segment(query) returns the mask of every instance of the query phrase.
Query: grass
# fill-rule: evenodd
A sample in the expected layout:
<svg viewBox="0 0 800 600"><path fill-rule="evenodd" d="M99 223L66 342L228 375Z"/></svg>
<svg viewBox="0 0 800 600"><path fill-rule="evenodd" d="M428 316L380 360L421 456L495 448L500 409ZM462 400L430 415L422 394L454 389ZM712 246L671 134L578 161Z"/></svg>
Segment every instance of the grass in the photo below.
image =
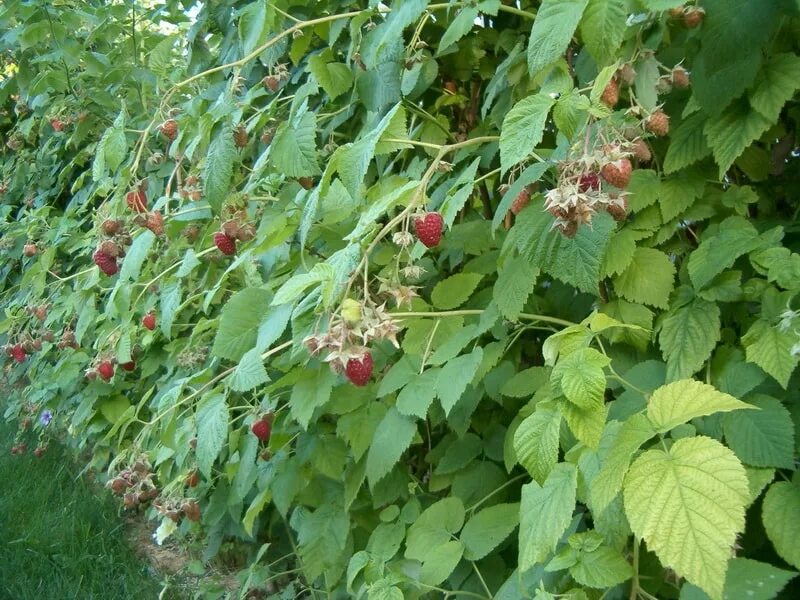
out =
<svg viewBox="0 0 800 600"><path fill-rule="evenodd" d="M136 598L157 599L161 586L146 564L135 555L126 535L117 500L78 476L79 470L64 449L52 443L48 451L40 458L33 457L31 442L27 455L10 455L9 450L13 442L13 429L0 422L0 600L56 599L109 600Z"/></svg>

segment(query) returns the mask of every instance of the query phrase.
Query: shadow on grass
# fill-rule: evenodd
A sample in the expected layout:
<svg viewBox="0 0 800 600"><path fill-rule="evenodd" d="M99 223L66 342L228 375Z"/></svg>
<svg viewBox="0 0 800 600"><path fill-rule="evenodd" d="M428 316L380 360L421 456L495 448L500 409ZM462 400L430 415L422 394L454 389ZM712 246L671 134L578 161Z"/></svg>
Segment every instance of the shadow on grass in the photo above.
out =
<svg viewBox="0 0 800 600"><path fill-rule="evenodd" d="M40 458L33 457L30 446L26 455L11 455L9 450L13 442L13 431L8 425L0 423L0 600L135 599L158 599L161 587L144 562L136 557L128 541L115 499L108 494L78 477L78 469L67 454L56 444L51 444L49 450Z"/></svg>

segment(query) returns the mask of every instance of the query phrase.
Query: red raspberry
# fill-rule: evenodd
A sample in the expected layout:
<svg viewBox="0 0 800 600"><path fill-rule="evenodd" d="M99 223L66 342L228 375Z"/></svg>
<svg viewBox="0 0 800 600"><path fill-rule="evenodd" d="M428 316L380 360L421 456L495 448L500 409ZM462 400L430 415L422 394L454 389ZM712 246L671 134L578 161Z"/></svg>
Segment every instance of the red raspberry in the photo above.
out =
<svg viewBox="0 0 800 600"><path fill-rule="evenodd" d="M528 204L531 196L530 192L527 188L523 188L513 201L510 210L515 215L519 214Z"/></svg>
<svg viewBox="0 0 800 600"><path fill-rule="evenodd" d="M112 219L107 219L102 222L101 228L106 235L111 236L116 235L119 231L121 227L121 223L119 221Z"/></svg>
<svg viewBox="0 0 800 600"><path fill-rule="evenodd" d="M279 89L280 85L280 80L277 76L269 75L262 80L262 82L271 92L275 92Z"/></svg>
<svg viewBox="0 0 800 600"><path fill-rule="evenodd" d="M443 225L444 225L442 216L437 212L428 212L423 216L415 218L414 227L418 238L426 247L431 248L439 244L442 236Z"/></svg>
<svg viewBox="0 0 800 600"><path fill-rule="evenodd" d="M667 114L660 110L657 110L651 114L646 123L645 126L647 130L656 135L662 137L667 135L669 131L669 118Z"/></svg>
<svg viewBox="0 0 800 600"><path fill-rule="evenodd" d="M247 146L248 140L248 134L246 129L244 125L240 124L234 129L233 134L234 142L237 148L243 148Z"/></svg>
<svg viewBox="0 0 800 600"><path fill-rule="evenodd" d="M116 259L113 257L100 251L96 251L93 255L93 259L95 263L105 275L111 276L115 275L119 270Z"/></svg>
<svg viewBox="0 0 800 600"><path fill-rule="evenodd" d="M27 355L27 354L22 344L16 344L10 348L10 353L13 359L19 363L23 363Z"/></svg>
<svg viewBox="0 0 800 600"><path fill-rule="evenodd" d="M619 85L615 79L611 79L604 89L600 97L601 102L610 108L614 108L619 101Z"/></svg>
<svg viewBox="0 0 800 600"><path fill-rule="evenodd" d="M164 233L164 222L162 214L158 211L154 211L147 216L145 227L151 230L155 235L159 236Z"/></svg>
<svg viewBox="0 0 800 600"><path fill-rule="evenodd" d="M173 119L169 119L162 124L159 129L162 135L164 135L169 141L174 141L178 134L178 123Z"/></svg>
<svg viewBox="0 0 800 600"><path fill-rule="evenodd" d="M623 158L616 161L611 162L604 165L601 171L602 177L610 184L620 189L624 189L628 184L631 176L632 168L631 162L627 158Z"/></svg>
<svg viewBox="0 0 800 600"><path fill-rule="evenodd" d="M585 193L589 191L600 191L600 179L596 173L588 172L590 173L585 173L580 177L578 183L580 193Z"/></svg>
<svg viewBox="0 0 800 600"><path fill-rule="evenodd" d="M23 255L26 257L31 257L37 254L37 248L36 244L32 243L26 243L23 248Z"/></svg>
<svg viewBox="0 0 800 600"><path fill-rule="evenodd" d="M128 362L120 364L121 368L126 371L130 372L135 370L136 366L135 360L134 362L133 360Z"/></svg>
<svg viewBox="0 0 800 600"><path fill-rule="evenodd" d="M348 360L345 369L345 374L352 383L357 386L363 386L367 384L371 376L374 365L372 356L369 352L365 352L361 358L352 358Z"/></svg>
<svg viewBox="0 0 800 600"><path fill-rule="evenodd" d="M213 237L214 242L218 249L224 254L229 256L235 254L236 250L236 240L230 237L223 232L216 232Z"/></svg>
<svg viewBox="0 0 800 600"><path fill-rule="evenodd" d="M103 380L108 381L113 377L114 373L114 369L113 365L110 361L106 360L100 363L96 368L97 372Z"/></svg>
<svg viewBox="0 0 800 600"><path fill-rule="evenodd" d="M138 213L146 212L147 206L147 198L143 189L127 192L126 199L126 203L130 209Z"/></svg>
<svg viewBox="0 0 800 600"><path fill-rule="evenodd" d="M271 434L271 423L269 420L262 418L261 420L254 422L251 426L251 431L260 441L264 442L268 442L270 438Z"/></svg>
<svg viewBox="0 0 800 600"><path fill-rule="evenodd" d="M147 330L153 331L156 327L156 319L155 314L151 312L144 316L142 320L142 324Z"/></svg>

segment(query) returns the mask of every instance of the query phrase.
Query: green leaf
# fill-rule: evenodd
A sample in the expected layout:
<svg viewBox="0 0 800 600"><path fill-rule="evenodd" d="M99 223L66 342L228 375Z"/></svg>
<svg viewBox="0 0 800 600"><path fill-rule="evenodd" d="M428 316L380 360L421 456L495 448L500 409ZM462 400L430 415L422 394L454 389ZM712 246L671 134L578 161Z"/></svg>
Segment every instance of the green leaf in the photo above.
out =
<svg viewBox="0 0 800 600"><path fill-rule="evenodd" d="M231 375L226 380L228 385L233 392L245 392L264 384L270 380L261 358L261 354L258 348L254 348L245 353Z"/></svg>
<svg viewBox="0 0 800 600"><path fill-rule="evenodd" d="M615 290L624 298L632 302L646 304L666 309L668 305L668 301L674 285L675 267L667 255L660 251L652 248L637 247L630 265L618 276L614 278Z"/></svg>
<svg viewBox="0 0 800 600"><path fill-rule="evenodd" d="M155 241L156 237L150 230L143 230L133 241L122 262L119 277L120 281L132 281L138 279L143 265Z"/></svg>
<svg viewBox="0 0 800 600"><path fill-rule="evenodd" d="M624 38L628 11L625 0L589 0L580 23L580 33L588 51L598 66L605 66L613 62Z"/></svg>
<svg viewBox="0 0 800 600"><path fill-rule="evenodd" d="M351 70L346 64L338 62L331 62L327 60L321 55L316 55L309 58L309 69L319 83L332 100L345 93L352 87L354 78Z"/></svg>
<svg viewBox="0 0 800 600"><path fill-rule="evenodd" d="M398 395L396 406L398 411L403 415L414 416L422 419L426 418L427 412L436 395L436 383L442 369L435 368L427 370L421 374L415 374Z"/></svg>
<svg viewBox="0 0 800 600"><path fill-rule="evenodd" d="M678 439L669 450L655 449L643 453L631 466L624 483L624 498L625 512L635 535L645 540L649 549L655 553L662 564L701 588L715 600L721 600L727 565L736 536L744 530L744 510L748 495L748 485L744 468L732 452L714 439L702 437Z"/></svg>
<svg viewBox="0 0 800 600"><path fill-rule="evenodd" d="M441 370L436 382L436 391L446 415L449 415L473 378L483 358L483 351L481 347L477 347L469 354L461 355L447 362Z"/></svg>
<svg viewBox="0 0 800 600"><path fill-rule="evenodd" d="M160 310L158 320L158 324L161 331L168 339L171 338L171 330L176 314L181 302L181 296L182 290L179 282L175 281L171 281L161 286L159 304Z"/></svg>
<svg viewBox="0 0 800 600"><path fill-rule="evenodd" d="M741 339L746 351L747 362L753 362L778 381L782 387L786 389L791 375L800 360L800 356L792 354L792 350L797 338L789 331L783 331L778 328L771 326L769 322L763 319L758 319Z"/></svg>
<svg viewBox="0 0 800 600"><path fill-rule="evenodd" d="M534 76L564 54L580 21L588 0L544 0L539 8L532 29L528 49L528 70L530 75Z"/></svg>
<svg viewBox="0 0 800 600"><path fill-rule="evenodd" d="M659 341L663 356L667 364L667 380L672 381L688 377L699 370L710 357L713 350L720 338L720 310L716 303L694 298L689 303L672 307L664 316L659 337Z"/></svg>
<svg viewBox="0 0 800 600"><path fill-rule="evenodd" d="M687 379L661 386L654 391L648 403L647 415L654 427L661 433L665 433L677 426L698 417L706 416L719 412L727 412L745 409L754 409L752 405L742 402L727 394L718 391L712 386L695 380Z"/></svg>
<svg viewBox="0 0 800 600"><path fill-rule="evenodd" d="M415 419L401 414L395 407L391 407L375 430L374 436L367 455L366 472L370 484L373 488L383 477L389 473L405 451L411 444L417 432Z"/></svg>
<svg viewBox="0 0 800 600"><path fill-rule="evenodd" d="M555 99L548 94L539 93L525 98L516 103L506 115L502 124L499 146L502 171L504 174L513 166L529 157L539 143L541 142L547 117ZM569 4L576 0L566 0L562 4Z"/></svg>
<svg viewBox="0 0 800 600"><path fill-rule="evenodd" d="M441 38L438 45L437 56L441 55L445 51L468 33L475 26L475 22L478 17L479 13L477 6L466 6L460 9L447 28Z"/></svg>
<svg viewBox="0 0 800 600"><path fill-rule="evenodd" d="M568 239L551 228L555 218L546 211L529 208L519 214L509 237L509 243L515 244L521 255L531 262L534 266L540 268L554 277L587 293L596 293L600 275L600 267L606 252L614 225L613 219L607 214L596 214L591 228L586 226L580 227L574 239Z"/></svg>
<svg viewBox="0 0 800 600"><path fill-rule="evenodd" d="M425 584L434 586L439 584L449 577L460 561L463 555L464 547L462 543L457 540L449 540L428 550L420 572L420 581Z"/></svg>
<svg viewBox="0 0 800 600"><path fill-rule="evenodd" d="M408 139L407 120L406 112L401 104L396 110L391 111L389 119L385 129L381 132L381 138L377 143L374 151L375 155L382 155L392 153L405 148L412 148L411 144L398 141ZM392 139L396 141L387 141L386 138Z"/></svg>
<svg viewBox="0 0 800 600"><path fill-rule="evenodd" d="M581 408L590 409L603 403L603 398L606 386L606 380L603 368L611 362L607 357L593 348L582 348L559 360L552 373L551 380L554 384L558 384L568 400Z"/></svg>
<svg viewBox="0 0 800 600"><path fill-rule="evenodd" d="M794 464L794 450L795 446L794 427L790 413L779 400L766 396L758 396L749 402L760 410L739 411L725 415L722 422L727 444L745 464L760 467L774 467L792 469Z"/></svg>
<svg viewBox="0 0 800 600"><path fill-rule="evenodd" d="M771 126L772 122L743 103L735 103L719 117L708 121L705 126L704 131L718 166L721 179L736 159L757 139Z"/></svg>
<svg viewBox="0 0 800 600"><path fill-rule="evenodd" d="M644 443L656 435L656 431L648 419L642 414L635 414L624 421L597 475L592 482L590 493L591 500L590 506L594 514L603 513L622 489L624 478L633 456Z"/></svg>
<svg viewBox="0 0 800 600"><path fill-rule="evenodd" d="M256 2L246 6L239 14L238 25L238 31L241 54L243 57L248 55L263 44L266 40L268 35L270 22L267 18L267 3Z"/></svg>
<svg viewBox="0 0 800 600"><path fill-rule="evenodd" d="M262 352L269 348L272 344L280 338L284 331L289 321L292 311L292 306L288 304L284 304L276 307L269 307L263 319L258 328L256 346L259 351Z"/></svg>
<svg viewBox="0 0 800 600"><path fill-rule="evenodd" d="M668 174L676 172L710 155L711 151L704 134L704 127L707 118L705 114L698 111L685 119L670 132L670 143L664 161L664 173Z"/></svg>
<svg viewBox="0 0 800 600"><path fill-rule="evenodd" d="M796 476L792 482L781 481L772 484L764 497L762 511L762 517L767 536L772 543L779 556L796 568L800 568L800 545L798 541L800 537L800 488Z"/></svg>
<svg viewBox="0 0 800 600"><path fill-rule="evenodd" d="M732 216L720 223L719 228L713 235L707 236L689 257L688 266L688 271L694 287L699 290L705 287L720 273L733 265L737 258L757 248L762 242L756 229L749 221L742 217Z"/></svg>
<svg viewBox="0 0 800 600"><path fill-rule="evenodd" d="M528 397L532 395L549 381L549 369L545 367L531 367L516 373L512 378L505 382L500 390L501 395L519 398Z"/></svg>
<svg viewBox="0 0 800 600"><path fill-rule="evenodd" d="M519 541L519 569L523 572L542 562L554 551L559 540L569 525L575 505L577 485L577 470L574 465L567 463L559 463L552 471L543 486L533 482L523 485L521 495Z"/></svg>
<svg viewBox="0 0 800 600"><path fill-rule="evenodd" d="M533 291L539 271L524 258L518 256L508 260L500 272L493 289L493 299L503 316L507 319L513 321L517 319L522 311L528 298Z"/></svg>
<svg viewBox="0 0 800 600"><path fill-rule="evenodd" d="M457 273L437 283L431 294L431 301L436 308L443 310L448 310L456 308L468 300L484 276L478 273Z"/></svg>
<svg viewBox="0 0 800 600"><path fill-rule="evenodd" d="M591 106L591 100L576 90L572 90L571 92L560 96L556 102L552 112L553 120L558 130L568 138L572 138L575 134Z"/></svg>
<svg viewBox="0 0 800 600"><path fill-rule="evenodd" d="M283 122L277 129L270 146L270 157L275 169L288 177L318 176L321 172L318 164L316 144L316 134L317 126L315 113L306 112L298 119Z"/></svg>
<svg viewBox="0 0 800 600"><path fill-rule="evenodd" d="M777 597L782 588L792 579L797 576L796 572L780 569L770 564L756 561L748 558L737 557L730 560L724 588L726 597L731 598L746 598L750 600L770 600Z"/></svg>
<svg viewBox="0 0 800 600"><path fill-rule="evenodd" d="M237 158L237 152L233 137L233 132L231 124L227 123L217 131L210 144L206 158L203 176L203 197L218 215L229 192L233 177L234 163Z"/></svg>
<svg viewBox="0 0 800 600"><path fill-rule="evenodd" d="M522 190L527 186L540 180L543 175L551 165L546 162L537 162L528 166L509 186L495 211L492 221L492 230L497 229L503 222L514 201ZM531 199L535 201L535 196Z"/></svg>
<svg viewBox="0 0 800 600"><path fill-rule="evenodd" d="M627 190L630 194L629 199L629 206L634 212L638 212L649 206L655 204L660 195L660 186L661 180L659 174L650 169L636 169L632 173Z"/></svg>
<svg viewBox="0 0 800 600"><path fill-rule="evenodd" d="M620 552L606 545L601 545L595 550L588 552L578 552L577 563L569 568L570 575L581 585L598 589L613 587L629 579L633 574L633 569Z"/></svg>
<svg viewBox="0 0 800 600"><path fill-rule="evenodd" d="M794 93L800 86L800 56L789 53L773 55L761 69L749 94L750 105L766 119L771 122L777 121L784 104L793 98Z"/></svg>
<svg viewBox="0 0 800 600"><path fill-rule="evenodd" d="M269 305L270 293L266 290L258 288L246 288L235 293L223 307L217 332L211 352L216 356L238 362L246 352L255 346L263 314L257 307L265 308Z"/></svg>
<svg viewBox="0 0 800 600"><path fill-rule="evenodd" d="M698 169L686 169L669 178L662 180L658 188L659 204L664 222L669 221L681 215L684 211L692 206L703 195L706 183L706 174Z"/></svg>
<svg viewBox="0 0 800 600"><path fill-rule="evenodd" d="M605 404L600 404L585 408L568 401L559 402L559 407L565 419L570 430L579 441L590 448L596 448L600 441L605 423L608 415L609 406Z"/></svg>
<svg viewBox="0 0 800 600"><path fill-rule="evenodd" d="M431 549L453 539L452 535L458 533L464 524L465 510L462 501L456 497L449 497L438 501L423 511L407 531L405 557L412 560L425 561Z"/></svg>
<svg viewBox="0 0 800 600"><path fill-rule="evenodd" d="M335 377L327 365L321 365L314 371L304 371L303 377L293 385L289 402L291 417L300 424L302 428L307 430L315 411L327 404L330 399Z"/></svg>
<svg viewBox="0 0 800 600"><path fill-rule="evenodd" d="M198 467L205 477L210 479L212 467L223 447L227 436L229 419L228 410L224 394L213 394L202 398L198 404L195 417L197 425L197 435L196 458Z"/></svg>
<svg viewBox="0 0 800 600"><path fill-rule="evenodd" d="M433 473L437 475L445 475L453 473L467 466L483 452L483 441L476 434L468 433L463 437L455 440L448 446L438 463Z"/></svg>
<svg viewBox="0 0 800 600"><path fill-rule="evenodd" d="M543 483L556 465L558 461L559 439L559 431L562 417L557 408L550 403L540 402L533 413L522 421L513 436L513 447L517 460L537 482Z"/></svg>
<svg viewBox="0 0 800 600"><path fill-rule="evenodd" d="M479 560L485 557L509 536L517 526L519 522L520 506L517 502L513 504L498 504L482 510L477 513L467 522L462 531L460 538L465 547L464 556L467 560Z"/></svg>
<svg viewBox="0 0 800 600"><path fill-rule="evenodd" d="M271 491L268 487L259 492L257 496L251 502L242 520L243 526L248 535L252 535L255 522L255 520L267 504L271 499Z"/></svg>

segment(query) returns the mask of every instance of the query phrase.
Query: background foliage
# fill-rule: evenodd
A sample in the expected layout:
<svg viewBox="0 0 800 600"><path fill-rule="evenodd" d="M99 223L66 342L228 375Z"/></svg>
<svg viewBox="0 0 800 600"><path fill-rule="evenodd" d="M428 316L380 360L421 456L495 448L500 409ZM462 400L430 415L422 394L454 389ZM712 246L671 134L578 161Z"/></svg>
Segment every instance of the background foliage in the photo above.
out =
<svg viewBox="0 0 800 600"><path fill-rule="evenodd" d="M32 422L19 439L62 431L128 492L122 500L160 519L157 535L202 539L207 560L235 546L246 555L243 592L296 565L301 576L283 596L542 598L775 598L800 569L800 481L795 475L800 397L798 163L800 8L791 0L702 0L697 7L672 0L577 0L449 2L235 1L141 3L6 1L2 8L0 292L5 418ZM443 215L444 239L431 250L413 239L414 215L423 208ZM337 370L366 348L375 364L370 384L356 387ZM261 444L249 426L272 413L269 441ZM220 229L236 246L232 257L217 250ZM605 170L633 164L629 183ZM49 426L37 420L44 408L55 415Z"/></svg>

